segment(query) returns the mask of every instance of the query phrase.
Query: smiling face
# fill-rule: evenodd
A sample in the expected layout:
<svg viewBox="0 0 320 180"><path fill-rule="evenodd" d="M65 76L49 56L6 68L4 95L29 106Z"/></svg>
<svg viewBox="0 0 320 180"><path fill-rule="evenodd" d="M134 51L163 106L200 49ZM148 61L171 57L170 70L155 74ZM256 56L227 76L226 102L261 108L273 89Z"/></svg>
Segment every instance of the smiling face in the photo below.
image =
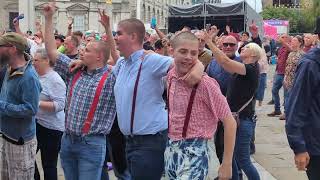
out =
<svg viewBox="0 0 320 180"><path fill-rule="evenodd" d="M185 42L180 44L178 47L173 50L173 56L175 64L176 70L176 71L180 77L188 73L193 66L196 62L198 58L198 52L199 54L198 48L198 44L199 43L187 40Z"/></svg>

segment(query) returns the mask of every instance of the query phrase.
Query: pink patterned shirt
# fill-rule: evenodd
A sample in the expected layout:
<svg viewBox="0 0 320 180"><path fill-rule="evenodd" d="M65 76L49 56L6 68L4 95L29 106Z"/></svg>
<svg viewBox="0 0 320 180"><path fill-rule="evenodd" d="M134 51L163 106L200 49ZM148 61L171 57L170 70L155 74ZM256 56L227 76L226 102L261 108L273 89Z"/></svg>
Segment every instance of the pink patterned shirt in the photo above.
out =
<svg viewBox="0 0 320 180"><path fill-rule="evenodd" d="M222 94L219 87L218 83L214 79L209 77L208 75L204 75L197 88L194 100L192 107L191 115L188 127L186 134L186 139L197 138L203 138L208 139L212 138L216 130L218 121L224 119L229 116L231 116L231 112L226 99ZM170 109L169 114L169 138L174 141L181 140L183 139L182 135L185 118L190 97L192 90L182 79L179 79L175 72L175 67L168 74L168 88L170 85L169 92L169 105Z"/></svg>

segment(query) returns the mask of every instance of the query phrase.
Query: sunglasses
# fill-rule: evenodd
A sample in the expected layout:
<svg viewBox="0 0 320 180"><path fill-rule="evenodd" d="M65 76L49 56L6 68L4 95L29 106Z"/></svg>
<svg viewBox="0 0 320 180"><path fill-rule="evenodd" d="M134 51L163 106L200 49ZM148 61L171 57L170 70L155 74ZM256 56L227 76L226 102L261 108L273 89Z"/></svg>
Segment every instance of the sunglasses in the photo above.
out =
<svg viewBox="0 0 320 180"><path fill-rule="evenodd" d="M229 47L227 46L232 47L233 47L237 44L231 43L223 43L224 48L225 47Z"/></svg>

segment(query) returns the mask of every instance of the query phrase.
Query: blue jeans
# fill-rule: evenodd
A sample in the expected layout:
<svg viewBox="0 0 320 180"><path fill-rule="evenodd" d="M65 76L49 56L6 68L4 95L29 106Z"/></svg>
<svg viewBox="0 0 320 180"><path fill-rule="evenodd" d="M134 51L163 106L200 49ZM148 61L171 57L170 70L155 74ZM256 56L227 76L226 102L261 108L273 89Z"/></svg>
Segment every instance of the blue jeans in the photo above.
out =
<svg viewBox="0 0 320 180"><path fill-rule="evenodd" d="M284 77L284 75L282 74L277 74L274 76L274 80L272 90L272 99L274 100L274 104L275 110L276 112L280 112L281 111L280 102L279 91L281 88L283 83Z"/></svg>
<svg viewBox="0 0 320 180"><path fill-rule="evenodd" d="M284 111L288 110L287 109L286 106L287 108L287 104L290 92L290 89L284 88Z"/></svg>
<svg viewBox="0 0 320 180"><path fill-rule="evenodd" d="M64 133L61 142L61 150L60 152L61 164L64 171L65 179L68 180L100 180L104 161L106 152L106 136L102 135L77 136Z"/></svg>
<svg viewBox="0 0 320 180"><path fill-rule="evenodd" d="M237 130L236 140L235 151L235 156L237 164L239 168L239 169L243 170L246 175L248 178L248 180L260 180L260 178L258 172L252 163L250 157L250 142L253 136L254 127L256 122L250 118L244 118L240 119L240 124Z"/></svg>
<svg viewBox="0 0 320 180"><path fill-rule="evenodd" d="M264 97L264 94L266 86L267 75L266 73L262 73L261 75L260 73L259 80L259 84L256 94L256 100L261 101L263 101Z"/></svg>
<svg viewBox="0 0 320 180"><path fill-rule="evenodd" d="M164 152L166 147L167 137L168 135L167 130L156 133L155 135L136 135L132 137L130 136L126 136L126 151L128 166L129 171L133 180L160 180L164 171Z"/></svg>

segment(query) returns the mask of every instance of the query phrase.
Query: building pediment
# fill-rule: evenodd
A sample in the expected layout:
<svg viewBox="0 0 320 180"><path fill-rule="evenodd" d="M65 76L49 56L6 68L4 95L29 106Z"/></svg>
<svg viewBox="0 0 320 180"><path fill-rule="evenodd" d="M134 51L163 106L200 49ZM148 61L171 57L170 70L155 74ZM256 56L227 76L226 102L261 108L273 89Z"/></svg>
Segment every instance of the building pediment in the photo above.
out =
<svg viewBox="0 0 320 180"><path fill-rule="evenodd" d="M69 11L87 11L90 9L88 7L81 4L77 4L79 3L75 4L74 4L66 8L68 12Z"/></svg>
<svg viewBox="0 0 320 180"><path fill-rule="evenodd" d="M11 9L9 10L14 9L18 9L18 3L11 3L7 4L5 7L4 5L4 9Z"/></svg>

